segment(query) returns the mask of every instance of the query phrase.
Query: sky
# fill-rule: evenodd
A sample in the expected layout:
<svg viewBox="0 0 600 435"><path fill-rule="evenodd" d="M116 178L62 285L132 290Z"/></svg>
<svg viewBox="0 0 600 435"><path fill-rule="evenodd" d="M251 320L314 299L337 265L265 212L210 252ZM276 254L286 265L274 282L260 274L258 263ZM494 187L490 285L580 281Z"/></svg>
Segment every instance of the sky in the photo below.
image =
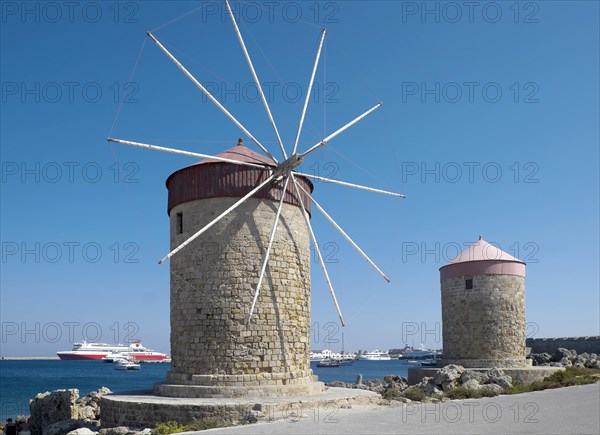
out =
<svg viewBox="0 0 600 435"><path fill-rule="evenodd" d="M406 200L315 182L315 198L392 280L387 284L318 212L311 217L347 326L341 328L316 257L312 252L311 348L341 350L343 337L346 351L414 345L442 348L439 268L480 236L527 263L526 294L527 335L531 338L600 335L599 256L599 3L594 1L480 2L351 1L307 2L233 1L232 5L287 150L292 147L322 27L328 31L299 147L302 152L377 103L384 105L310 156L301 167L306 172L407 194ZM150 30L277 157L281 153L222 2L187 1L117 2L2 2L1 7L1 202L0 355L49 356L83 339L116 343L139 337L151 348L169 353L169 266L156 264L169 250L166 177L198 159L107 143L107 136L215 155L236 144L243 135L167 58L145 34Z"/></svg>

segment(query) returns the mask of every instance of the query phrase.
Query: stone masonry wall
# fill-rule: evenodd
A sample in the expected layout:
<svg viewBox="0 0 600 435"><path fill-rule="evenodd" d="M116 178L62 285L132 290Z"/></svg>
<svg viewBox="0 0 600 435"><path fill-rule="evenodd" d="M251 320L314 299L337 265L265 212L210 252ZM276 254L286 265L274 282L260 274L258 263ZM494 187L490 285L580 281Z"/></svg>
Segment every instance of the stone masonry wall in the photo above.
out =
<svg viewBox="0 0 600 435"><path fill-rule="evenodd" d="M531 353L548 353L553 354L559 348L565 348L571 350L575 350L578 354L585 353L593 353L600 354L600 336L589 336L587 337L573 337L551 338L527 338L526 342L526 346L531 348Z"/></svg>
<svg viewBox="0 0 600 435"><path fill-rule="evenodd" d="M251 198L177 254L171 258L171 340L172 368L167 378L168 382L191 385L224 386L290 385L314 382L309 360L310 342L310 255L308 230L300 208L284 204L265 276L251 322L246 324L275 217L278 201ZM176 247L234 203L239 198L213 198L180 204L171 210L171 249ZM177 213L182 213L183 232L178 234Z"/></svg>
<svg viewBox="0 0 600 435"><path fill-rule="evenodd" d="M441 285L443 332L443 364L455 363L468 367L524 367L528 365L525 359L525 336L526 332L525 313L525 292L524 277L511 275L476 275L472 276L461 276L444 280ZM473 279L473 288L466 290L465 285L466 279Z"/></svg>

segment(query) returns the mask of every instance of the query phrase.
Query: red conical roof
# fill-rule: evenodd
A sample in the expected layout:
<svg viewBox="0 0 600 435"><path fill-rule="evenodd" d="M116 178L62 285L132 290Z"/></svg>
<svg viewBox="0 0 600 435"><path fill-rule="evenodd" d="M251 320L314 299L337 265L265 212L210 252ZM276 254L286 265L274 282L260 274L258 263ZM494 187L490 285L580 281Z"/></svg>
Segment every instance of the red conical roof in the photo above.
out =
<svg viewBox="0 0 600 435"><path fill-rule="evenodd" d="M484 240L480 236L479 240L473 244L471 246L456 257L449 261L445 266L453 264L475 261L482 261L495 260L519 262L525 264L525 263Z"/></svg>
<svg viewBox="0 0 600 435"><path fill-rule="evenodd" d="M480 236L479 240L473 244L459 255L440 268L440 278L442 282L446 279L462 276L483 275L510 275L525 276L525 263L487 242Z"/></svg>

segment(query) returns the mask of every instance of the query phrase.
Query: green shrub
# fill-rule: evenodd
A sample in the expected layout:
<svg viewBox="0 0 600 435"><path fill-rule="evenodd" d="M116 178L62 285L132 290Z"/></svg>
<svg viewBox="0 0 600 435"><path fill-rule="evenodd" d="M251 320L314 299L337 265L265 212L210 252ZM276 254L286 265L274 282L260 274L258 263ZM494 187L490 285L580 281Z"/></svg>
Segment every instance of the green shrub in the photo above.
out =
<svg viewBox="0 0 600 435"><path fill-rule="evenodd" d="M474 390L465 388L461 386L462 387L457 387L444 393L444 396L450 399L474 399L484 397L494 397L498 395L497 393L490 389L485 388Z"/></svg>
<svg viewBox="0 0 600 435"><path fill-rule="evenodd" d="M211 418L209 419L195 421L186 425L181 424L175 421L170 421L166 423L158 423L152 431L152 435L164 435L192 431L198 431L226 426L225 421L215 418Z"/></svg>
<svg viewBox="0 0 600 435"><path fill-rule="evenodd" d="M387 389L382 393L382 397L387 400L396 400L402 397L402 391L397 387L392 387Z"/></svg>
<svg viewBox="0 0 600 435"><path fill-rule="evenodd" d="M529 386L521 384L514 384L511 389L507 389L503 392L506 394L518 394L528 392L532 390L529 390Z"/></svg>
<svg viewBox="0 0 600 435"><path fill-rule="evenodd" d="M186 426L186 431L197 431L209 429L223 427L228 425L224 421L217 418L210 418L212 419L207 419L193 422L187 425Z"/></svg>
<svg viewBox="0 0 600 435"><path fill-rule="evenodd" d="M175 421L170 421L166 423L158 423L152 431L152 435L160 435L171 434L180 432L184 432L186 430L186 426L182 425Z"/></svg>
<svg viewBox="0 0 600 435"><path fill-rule="evenodd" d="M600 374L600 369L579 368L575 367L569 367L562 371L558 371L540 381L539 380L527 385L516 384L511 388L505 390L504 394L515 394L534 391L538 391L576 385L583 385L593 383L599 381L598 374Z"/></svg>
<svg viewBox="0 0 600 435"><path fill-rule="evenodd" d="M545 378L544 381L550 382L552 381L560 383L562 383L567 379L571 377L565 368L565 370L563 371L558 371L554 373L550 376Z"/></svg>
<svg viewBox="0 0 600 435"><path fill-rule="evenodd" d="M482 397L493 397L497 396L502 393L499 393L492 390L483 390L482 393Z"/></svg>
<svg viewBox="0 0 600 435"><path fill-rule="evenodd" d="M473 391L468 390L463 387L458 387L446 392L445 391L445 396L451 399L463 399L472 398Z"/></svg>
<svg viewBox="0 0 600 435"><path fill-rule="evenodd" d="M410 387L405 390L404 391L402 395L406 398L415 401L419 401L423 400L426 396L425 392L422 390L418 388L414 387Z"/></svg>

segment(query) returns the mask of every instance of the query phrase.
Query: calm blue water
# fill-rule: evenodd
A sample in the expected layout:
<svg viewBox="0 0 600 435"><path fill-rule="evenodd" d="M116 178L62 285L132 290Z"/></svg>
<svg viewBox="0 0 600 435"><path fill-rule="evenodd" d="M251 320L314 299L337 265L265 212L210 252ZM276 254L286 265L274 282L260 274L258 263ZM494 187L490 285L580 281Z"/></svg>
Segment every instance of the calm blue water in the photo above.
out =
<svg viewBox="0 0 600 435"><path fill-rule="evenodd" d="M409 367L415 367L415 364L408 364L406 360L374 361L370 361L358 360L349 365L343 365L337 368L320 368L316 367L316 363L311 363L311 367L315 375L319 376L319 381L328 382L337 380L349 383L355 383L358 374L363 374L363 380L376 379L381 379L390 374L407 377Z"/></svg>
<svg viewBox="0 0 600 435"><path fill-rule="evenodd" d="M113 365L97 361L68 361L0 361L0 418L4 421L9 417L13 418L17 415L29 415L29 400L34 398L37 393L58 389L77 388L82 396L103 386L110 388L114 392L145 389L151 389L153 383L164 380L170 367L169 363L159 363L143 364L140 371L127 371L115 370Z"/></svg>
<svg viewBox="0 0 600 435"><path fill-rule="evenodd" d="M17 415L29 415L28 402L38 393L58 389L77 388L82 396L103 386L107 387L116 392L133 390L150 389L155 382L163 381L170 367L168 363L152 364L143 364L140 371L123 371L115 370L112 364L107 364L100 361L0 361L0 419L4 421L9 417L13 418ZM311 363L312 369L321 381L327 382L337 380L348 382L355 382L357 375L362 374L364 380L384 377L390 374L406 376L409 364L401 360L389 361L356 361L350 365L345 365L338 368L317 368L315 363Z"/></svg>

